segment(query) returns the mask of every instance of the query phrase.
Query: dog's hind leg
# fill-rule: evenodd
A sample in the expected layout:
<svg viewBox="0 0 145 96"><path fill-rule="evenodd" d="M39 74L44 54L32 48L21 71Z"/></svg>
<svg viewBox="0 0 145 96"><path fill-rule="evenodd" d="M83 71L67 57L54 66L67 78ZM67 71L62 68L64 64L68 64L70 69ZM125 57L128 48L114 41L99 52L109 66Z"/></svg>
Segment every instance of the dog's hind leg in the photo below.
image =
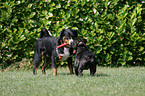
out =
<svg viewBox="0 0 145 96"><path fill-rule="evenodd" d="M96 64L94 64L90 66L90 75L93 76L96 72Z"/></svg>
<svg viewBox="0 0 145 96"><path fill-rule="evenodd" d="M51 59L45 56L44 59L44 63L42 67L42 74L46 74L45 70L49 63L50 63Z"/></svg>
<svg viewBox="0 0 145 96"><path fill-rule="evenodd" d="M37 75L37 69L40 62L36 63L34 63L33 74L36 75Z"/></svg>
<svg viewBox="0 0 145 96"><path fill-rule="evenodd" d="M42 60L42 55L40 53L38 56L37 52L34 56L34 63L33 74L36 75L37 73L37 69L39 65Z"/></svg>
<svg viewBox="0 0 145 96"><path fill-rule="evenodd" d="M57 57L53 56L51 58L52 62L53 72L53 76L56 76L57 75L57 71L56 60Z"/></svg>

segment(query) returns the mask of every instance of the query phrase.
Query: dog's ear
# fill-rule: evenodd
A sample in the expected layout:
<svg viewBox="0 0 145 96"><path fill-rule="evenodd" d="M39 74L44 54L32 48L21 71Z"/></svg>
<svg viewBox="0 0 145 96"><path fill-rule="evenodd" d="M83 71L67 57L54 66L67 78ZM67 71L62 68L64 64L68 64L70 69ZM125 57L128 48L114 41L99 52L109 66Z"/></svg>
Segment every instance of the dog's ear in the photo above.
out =
<svg viewBox="0 0 145 96"><path fill-rule="evenodd" d="M48 33L48 30L44 28L42 28L40 33L39 38L41 38L51 36L51 35L52 34Z"/></svg>
<svg viewBox="0 0 145 96"><path fill-rule="evenodd" d="M60 33L60 35L58 39L58 43L59 45L62 44L63 40L63 36L65 29L63 29Z"/></svg>
<svg viewBox="0 0 145 96"><path fill-rule="evenodd" d="M63 29L60 33L60 37L62 37L64 33L65 29Z"/></svg>
<svg viewBox="0 0 145 96"><path fill-rule="evenodd" d="M48 31L44 28L42 28L40 33L39 38L45 37L45 33Z"/></svg>
<svg viewBox="0 0 145 96"><path fill-rule="evenodd" d="M87 39L83 39L83 42L86 44L87 43Z"/></svg>
<svg viewBox="0 0 145 96"><path fill-rule="evenodd" d="M71 29L71 30L73 33L76 39L78 37L78 33L77 30Z"/></svg>

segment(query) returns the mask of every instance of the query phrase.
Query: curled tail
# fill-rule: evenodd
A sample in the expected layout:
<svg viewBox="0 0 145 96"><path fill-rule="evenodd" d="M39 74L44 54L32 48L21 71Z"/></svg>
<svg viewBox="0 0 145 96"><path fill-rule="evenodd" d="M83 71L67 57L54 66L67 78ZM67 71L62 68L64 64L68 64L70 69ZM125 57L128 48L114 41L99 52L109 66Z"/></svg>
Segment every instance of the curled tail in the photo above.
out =
<svg viewBox="0 0 145 96"><path fill-rule="evenodd" d="M51 34L47 29L43 28L42 28L40 33L39 38L48 37L53 36Z"/></svg>

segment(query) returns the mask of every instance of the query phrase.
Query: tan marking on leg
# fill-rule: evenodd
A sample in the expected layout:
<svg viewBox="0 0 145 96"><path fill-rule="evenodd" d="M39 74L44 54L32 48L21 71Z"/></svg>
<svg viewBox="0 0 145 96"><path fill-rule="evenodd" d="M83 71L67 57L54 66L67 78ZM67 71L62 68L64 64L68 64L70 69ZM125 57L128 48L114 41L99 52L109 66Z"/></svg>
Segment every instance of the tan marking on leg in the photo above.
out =
<svg viewBox="0 0 145 96"><path fill-rule="evenodd" d="M74 74L72 67L73 66L69 66L70 74Z"/></svg>
<svg viewBox="0 0 145 96"><path fill-rule="evenodd" d="M57 69L53 68L53 76L56 76L57 74Z"/></svg>
<svg viewBox="0 0 145 96"><path fill-rule="evenodd" d="M37 75L37 67L35 70L35 75Z"/></svg>
<svg viewBox="0 0 145 96"><path fill-rule="evenodd" d="M43 75L47 74L45 73L45 69L46 68L42 67L42 71Z"/></svg>

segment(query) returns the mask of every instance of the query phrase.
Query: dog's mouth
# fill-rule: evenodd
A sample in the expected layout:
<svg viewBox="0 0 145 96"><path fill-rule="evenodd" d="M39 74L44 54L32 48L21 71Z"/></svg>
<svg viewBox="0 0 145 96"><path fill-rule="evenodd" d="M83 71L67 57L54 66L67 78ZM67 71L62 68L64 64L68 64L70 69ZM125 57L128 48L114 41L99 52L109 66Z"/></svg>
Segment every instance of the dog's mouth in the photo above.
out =
<svg viewBox="0 0 145 96"><path fill-rule="evenodd" d="M63 37L63 42L65 43L69 43L67 44L72 45L74 40L71 38L69 38Z"/></svg>

